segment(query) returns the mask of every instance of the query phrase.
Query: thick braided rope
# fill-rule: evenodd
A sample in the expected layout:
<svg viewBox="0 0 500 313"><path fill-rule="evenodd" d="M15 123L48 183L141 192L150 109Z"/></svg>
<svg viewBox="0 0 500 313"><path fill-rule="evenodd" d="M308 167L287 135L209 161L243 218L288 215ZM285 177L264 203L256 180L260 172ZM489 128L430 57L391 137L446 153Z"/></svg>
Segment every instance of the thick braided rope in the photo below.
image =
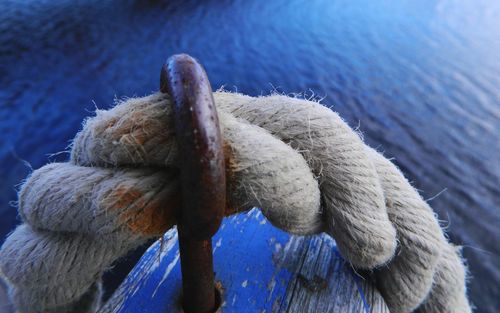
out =
<svg viewBox="0 0 500 313"><path fill-rule="evenodd" d="M258 206L274 226L295 234L314 234L325 230L335 238L343 256L357 268L371 269L378 286L392 312L410 312L418 308L418 312L471 312L465 289L465 272L460 255L446 240L431 209L393 164L377 152L365 145L356 133L345 124L338 115L317 103L278 95L256 98L230 93L218 92L213 95L218 109L226 151L229 184L226 215ZM69 163L53 163L34 171L23 185L19 194L19 211L24 223L9 236L0 251L0 270L11 285L10 295L19 312L94 312L100 303L100 276L118 258L152 237L160 235L175 224L174 212L180 207L176 144L169 96L162 94L155 94L147 97L127 100L107 111L98 111L96 116L87 120L82 131L75 138Z"/></svg>

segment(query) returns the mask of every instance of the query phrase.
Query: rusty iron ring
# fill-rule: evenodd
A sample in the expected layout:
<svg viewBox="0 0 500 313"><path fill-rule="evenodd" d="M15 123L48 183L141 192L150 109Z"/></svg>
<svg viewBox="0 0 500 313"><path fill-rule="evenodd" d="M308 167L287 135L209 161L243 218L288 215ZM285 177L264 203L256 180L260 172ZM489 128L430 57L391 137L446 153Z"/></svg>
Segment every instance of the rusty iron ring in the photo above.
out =
<svg viewBox="0 0 500 313"><path fill-rule="evenodd" d="M224 214L226 190L226 183L223 144L217 113L208 77L200 64L193 58L185 54L171 56L162 68L160 78L160 91L168 94L172 97L174 108L174 120L177 143L179 148L182 204L178 219L179 243L183 284L183 310L188 313L212 313L220 306L220 294L215 290L213 266L212 245L211 237L216 233L220 226Z"/></svg>

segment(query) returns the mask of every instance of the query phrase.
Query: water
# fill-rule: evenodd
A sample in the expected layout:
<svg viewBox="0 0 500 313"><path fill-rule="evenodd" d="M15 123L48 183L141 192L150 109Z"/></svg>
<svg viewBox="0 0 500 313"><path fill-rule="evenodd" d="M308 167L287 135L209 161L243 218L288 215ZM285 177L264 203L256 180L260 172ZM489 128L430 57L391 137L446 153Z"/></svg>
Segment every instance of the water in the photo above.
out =
<svg viewBox="0 0 500 313"><path fill-rule="evenodd" d="M470 1L375 1L367 0L265 1L85 1L3 1L0 6L0 238L4 238L17 222L15 209L8 204L15 199L15 187L30 171L27 162L35 169L50 161L66 160L67 154L52 154L64 150L86 116L96 107L109 108L115 97L144 95L157 90L160 65L171 53L186 52L197 57L206 68L214 88L221 86L251 95L266 94L275 89L285 93L304 92L326 98L322 101L337 111L354 127L359 126L367 142L383 151L395 161L437 211L453 242L463 245L471 273L470 293L480 312L495 312L500 298L500 216L498 206L500 202L500 3L488 0Z"/></svg>

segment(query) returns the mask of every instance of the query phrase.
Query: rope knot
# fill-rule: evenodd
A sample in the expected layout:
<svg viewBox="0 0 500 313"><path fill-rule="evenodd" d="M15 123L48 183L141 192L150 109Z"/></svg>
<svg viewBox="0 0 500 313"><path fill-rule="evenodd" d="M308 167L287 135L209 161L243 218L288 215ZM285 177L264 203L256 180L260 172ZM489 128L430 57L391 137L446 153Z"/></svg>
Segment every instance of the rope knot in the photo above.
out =
<svg viewBox="0 0 500 313"><path fill-rule="evenodd" d="M460 255L445 238L432 210L392 163L376 151L364 144L360 137L334 112L314 102L278 95L255 98L233 93L215 92L214 97L218 109L225 150L228 177L226 215L258 207L272 224L288 232L301 235L327 232L335 239L342 254L356 268L371 270L378 286L392 312L471 312L465 293L465 272ZM70 162L49 164L33 172L19 191L19 211L24 223L9 236L0 252L0 269L11 285L12 299L20 312L51 312L70 311L79 305L89 313L99 306L100 277L113 261L152 237L159 236L176 223L177 212L180 207L178 168L179 160L174 128L171 101L167 94L157 93L146 97L129 99L106 111L98 110L96 116L86 120L82 130L73 141Z"/></svg>

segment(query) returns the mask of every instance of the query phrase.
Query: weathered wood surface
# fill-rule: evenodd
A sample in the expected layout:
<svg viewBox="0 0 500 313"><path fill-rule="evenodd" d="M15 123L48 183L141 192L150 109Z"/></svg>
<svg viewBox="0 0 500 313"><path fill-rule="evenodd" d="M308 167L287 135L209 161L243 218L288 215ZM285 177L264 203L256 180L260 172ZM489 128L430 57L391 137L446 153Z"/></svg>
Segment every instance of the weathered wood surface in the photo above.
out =
<svg viewBox="0 0 500 313"><path fill-rule="evenodd" d="M356 274L340 256L332 239L325 235L301 237L289 235L273 227L257 209L225 219L217 235L213 238L214 248L214 265L217 279L223 286L223 312L389 312L377 290L366 280ZM102 313L121 312L180 312L179 303L181 288L181 277L177 236L177 231L173 229L166 233L162 242L158 241L151 246L130 274L101 311Z"/></svg>

